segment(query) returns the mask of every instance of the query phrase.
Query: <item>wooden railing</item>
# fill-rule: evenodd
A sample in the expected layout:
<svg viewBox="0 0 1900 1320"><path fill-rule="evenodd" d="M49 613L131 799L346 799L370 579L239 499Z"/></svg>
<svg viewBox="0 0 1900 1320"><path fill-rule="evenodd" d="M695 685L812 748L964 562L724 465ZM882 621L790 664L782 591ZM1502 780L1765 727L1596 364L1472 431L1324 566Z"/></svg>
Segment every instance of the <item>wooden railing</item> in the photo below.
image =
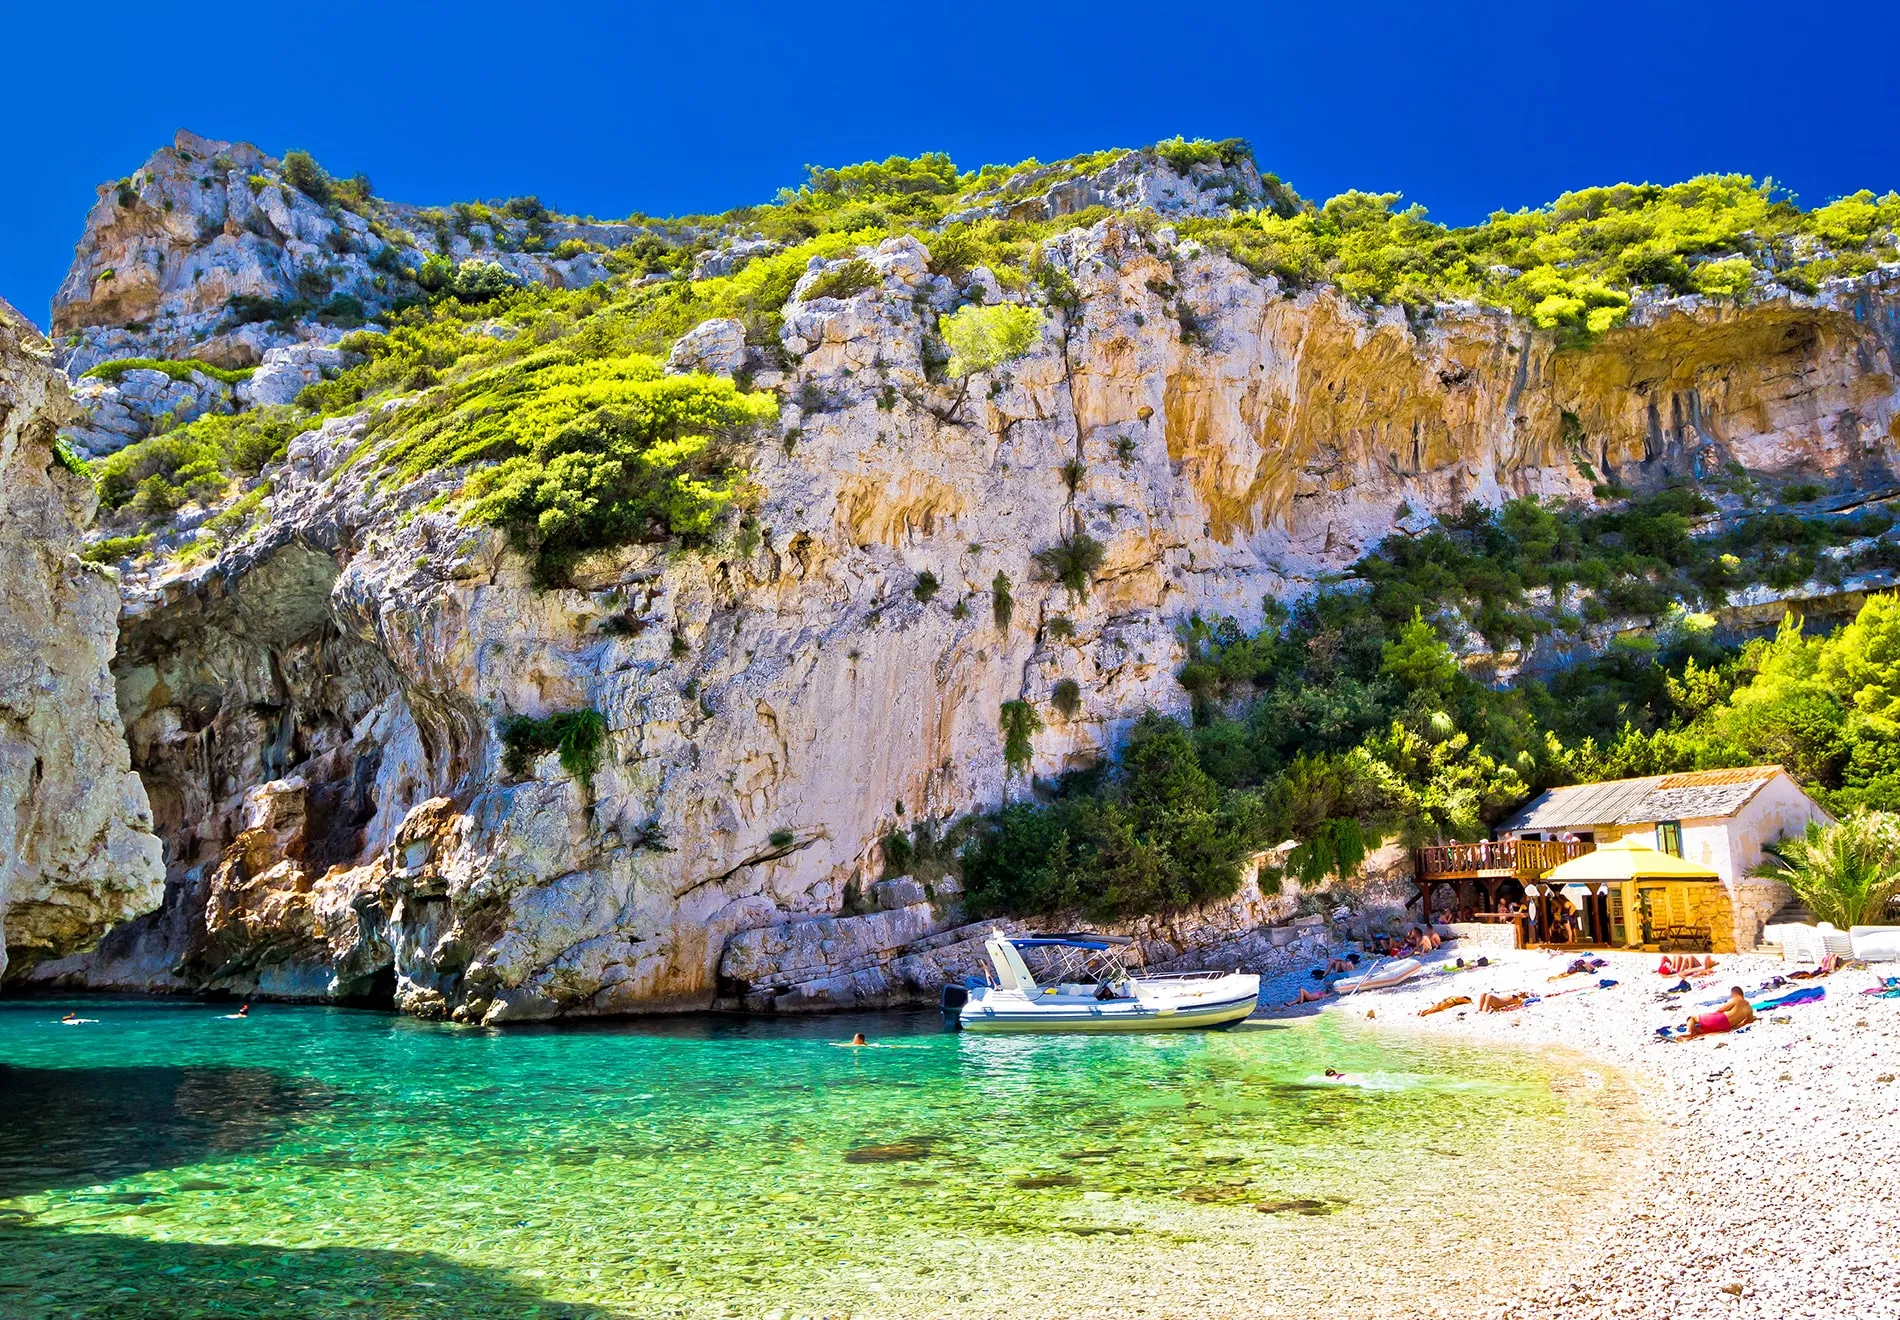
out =
<svg viewBox="0 0 1900 1320"><path fill-rule="evenodd" d="M1439 845L1418 849L1416 855L1417 875L1422 879L1486 876L1508 876L1521 881L1537 877L1560 863L1593 851L1594 843L1527 840L1502 840L1476 843Z"/></svg>

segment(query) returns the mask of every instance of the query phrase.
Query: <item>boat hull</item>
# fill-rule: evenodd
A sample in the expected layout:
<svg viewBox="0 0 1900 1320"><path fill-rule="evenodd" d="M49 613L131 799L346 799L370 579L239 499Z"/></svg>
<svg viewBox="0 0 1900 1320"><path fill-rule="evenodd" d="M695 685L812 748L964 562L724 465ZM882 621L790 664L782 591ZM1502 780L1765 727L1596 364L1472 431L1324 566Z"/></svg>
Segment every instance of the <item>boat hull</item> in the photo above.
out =
<svg viewBox="0 0 1900 1320"><path fill-rule="evenodd" d="M1145 1004L1132 1000L1108 1001L1091 1004L1035 1004L1023 999L973 999L959 1011L959 1026L973 1032L1022 1032L1106 1033L1209 1029L1231 1025L1249 1016L1258 1005L1258 979L1251 990L1180 1004Z"/></svg>

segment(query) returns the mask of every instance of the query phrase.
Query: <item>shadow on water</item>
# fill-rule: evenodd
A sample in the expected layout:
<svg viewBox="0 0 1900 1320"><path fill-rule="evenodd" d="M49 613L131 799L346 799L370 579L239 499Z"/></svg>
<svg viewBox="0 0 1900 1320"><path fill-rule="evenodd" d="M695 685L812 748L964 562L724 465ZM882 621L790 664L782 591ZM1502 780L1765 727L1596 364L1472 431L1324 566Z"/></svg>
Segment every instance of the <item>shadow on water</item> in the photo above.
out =
<svg viewBox="0 0 1900 1320"><path fill-rule="evenodd" d="M308 1082L288 1080L268 1069L219 1067L23 1068L0 1065L0 1198L113 1181L157 1169L174 1168L267 1146L300 1115L329 1102L323 1090Z"/></svg>
<svg viewBox="0 0 1900 1320"><path fill-rule="evenodd" d="M332 1248L293 1250L272 1246L196 1244L53 1230L0 1228L0 1256L7 1264L0 1276L0 1314L19 1320L52 1320L56 1317L108 1317L112 1320L188 1320L199 1317L233 1320L274 1317L326 1320L331 1317L401 1320L441 1317L537 1317L543 1320L615 1320L621 1313L549 1301L498 1273L424 1253Z"/></svg>

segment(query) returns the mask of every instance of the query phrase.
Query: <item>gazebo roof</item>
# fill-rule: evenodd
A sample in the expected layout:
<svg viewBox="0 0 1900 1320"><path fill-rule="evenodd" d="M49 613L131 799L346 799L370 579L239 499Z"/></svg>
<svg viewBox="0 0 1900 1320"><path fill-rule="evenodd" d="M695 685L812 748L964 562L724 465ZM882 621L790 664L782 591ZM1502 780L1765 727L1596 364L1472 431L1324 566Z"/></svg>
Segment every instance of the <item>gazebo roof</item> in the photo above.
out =
<svg viewBox="0 0 1900 1320"><path fill-rule="evenodd" d="M1562 863L1544 874L1545 882L1554 884L1603 882L1639 879L1720 880L1719 872L1713 868L1688 861L1633 839L1625 838L1602 844L1591 852Z"/></svg>

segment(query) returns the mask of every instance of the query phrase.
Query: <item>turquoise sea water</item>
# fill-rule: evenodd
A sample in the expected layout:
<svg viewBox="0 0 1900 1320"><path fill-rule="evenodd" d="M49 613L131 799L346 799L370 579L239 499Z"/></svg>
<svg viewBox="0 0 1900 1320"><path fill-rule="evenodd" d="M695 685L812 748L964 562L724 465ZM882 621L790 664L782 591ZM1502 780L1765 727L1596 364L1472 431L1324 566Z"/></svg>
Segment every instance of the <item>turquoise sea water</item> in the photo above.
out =
<svg viewBox="0 0 1900 1320"><path fill-rule="evenodd" d="M1552 1154L1551 1133L1604 1123L1600 1089L1558 1059L1395 1042L1329 1019L1224 1032L1124 1037L984 1036L946 1033L935 1014L773 1021L705 1018L492 1033L344 1009L261 1005L244 1021L220 1007L173 1000L22 1000L0 1006L0 1316L539 1316L977 1314L995 1289L1026 1277L1064 1315L1140 1294L1149 1278L1197 1279L1211 1271L1353 1268L1354 1250L1407 1214L1483 1213L1487 1187L1541 1180L1554 1196L1580 1172ZM77 1028L56 1022L67 1007L101 1021ZM859 1028L881 1048L840 1047Z"/></svg>

